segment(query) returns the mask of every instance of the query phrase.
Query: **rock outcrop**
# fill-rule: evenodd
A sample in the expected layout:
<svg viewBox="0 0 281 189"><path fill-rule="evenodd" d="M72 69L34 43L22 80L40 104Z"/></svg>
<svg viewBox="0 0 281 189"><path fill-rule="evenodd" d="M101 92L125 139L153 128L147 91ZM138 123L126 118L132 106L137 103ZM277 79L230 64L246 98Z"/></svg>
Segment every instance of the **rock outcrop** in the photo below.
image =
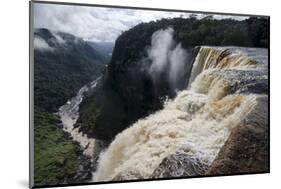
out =
<svg viewBox="0 0 281 189"><path fill-rule="evenodd" d="M189 155L183 154L177 154L164 158L163 160L158 167L153 173L150 178L162 178L181 177L196 176L200 176L204 175L208 167L205 163L201 162L201 160L197 158L195 158Z"/></svg>
<svg viewBox="0 0 281 189"><path fill-rule="evenodd" d="M268 100L267 96L262 96L257 99L258 103L254 110L246 117L240 125L233 129L228 139L220 151L218 155L206 173L206 175L222 175L231 174L248 173L252 173L269 172L269 149L268 130L269 132L268 123Z"/></svg>

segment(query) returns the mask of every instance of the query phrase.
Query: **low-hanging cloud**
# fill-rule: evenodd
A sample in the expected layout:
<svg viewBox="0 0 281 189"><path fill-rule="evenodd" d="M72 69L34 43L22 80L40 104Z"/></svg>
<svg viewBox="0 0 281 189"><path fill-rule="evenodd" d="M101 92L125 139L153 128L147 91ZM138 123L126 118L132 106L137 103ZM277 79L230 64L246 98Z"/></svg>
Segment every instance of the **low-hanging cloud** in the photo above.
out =
<svg viewBox="0 0 281 189"><path fill-rule="evenodd" d="M47 42L43 39L39 37L35 37L34 40L34 49L42 51L52 51L53 49L53 48L49 46Z"/></svg>
<svg viewBox="0 0 281 189"><path fill-rule="evenodd" d="M56 39L56 41L60 44L65 44L66 42L60 35L55 32L52 32L52 34Z"/></svg>

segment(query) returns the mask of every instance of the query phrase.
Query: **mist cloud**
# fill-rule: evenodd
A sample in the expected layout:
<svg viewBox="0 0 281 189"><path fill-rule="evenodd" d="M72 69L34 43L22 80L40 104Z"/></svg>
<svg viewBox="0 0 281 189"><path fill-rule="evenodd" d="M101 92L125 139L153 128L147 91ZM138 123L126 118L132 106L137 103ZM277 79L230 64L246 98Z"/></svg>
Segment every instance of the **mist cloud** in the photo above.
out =
<svg viewBox="0 0 281 189"><path fill-rule="evenodd" d="M157 31L153 33L151 41L151 46L148 50L148 55L152 62L150 69L150 73L153 74L151 75L163 72L167 67L168 65L169 56L174 45L173 34L174 30L171 28L169 28L164 30L162 29Z"/></svg>
<svg viewBox="0 0 281 189"><path fill-rule="evenodd" d="M177 86L180 81L179 80L183 77L184 77L186 65L189 59L188 54L181 46L181 44L178 44L173 50L170 54L170 62L169 77L169 81L172 88L176 88L179 86Z"/></svg>
<svg viewBox="0 0 281 189"><path fill-rule="evenodd" d="M171 27L166 29L162 29L157 31L153 33L151 40L151 47L148 48L148 57L151 61L151 65L149 69L149 72L156 85L158 81L161 74L166 74L169 80L170 88L176 90L177 90L179 84L186 71L185 69L189 59L189 55L182 47L180 43L177 45L173 38L174 31Z"/></svg>

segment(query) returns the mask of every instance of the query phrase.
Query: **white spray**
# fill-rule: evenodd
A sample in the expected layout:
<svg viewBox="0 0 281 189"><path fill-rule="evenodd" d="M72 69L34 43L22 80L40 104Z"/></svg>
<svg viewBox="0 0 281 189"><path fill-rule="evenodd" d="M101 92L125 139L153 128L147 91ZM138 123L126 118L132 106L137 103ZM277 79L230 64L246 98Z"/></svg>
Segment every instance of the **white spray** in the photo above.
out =
<svg viewBox="0 0 281 189"><path fill-rule="evenodd" d="M181 44L176 44L173 38L174 32L173 28L168 28L164 30L162 29L157 31L152 35L151 42L151 47L149 47L147 53L148 53L148 57L152 62L150 67L149 72L155 82L157 82L159 75L168 70L167 75L168 73L169 82L171 89L176 89L177 84L182 77L185 72L184 68L187 61L186 61L188 56L187 52L182 48Z"/></svg>

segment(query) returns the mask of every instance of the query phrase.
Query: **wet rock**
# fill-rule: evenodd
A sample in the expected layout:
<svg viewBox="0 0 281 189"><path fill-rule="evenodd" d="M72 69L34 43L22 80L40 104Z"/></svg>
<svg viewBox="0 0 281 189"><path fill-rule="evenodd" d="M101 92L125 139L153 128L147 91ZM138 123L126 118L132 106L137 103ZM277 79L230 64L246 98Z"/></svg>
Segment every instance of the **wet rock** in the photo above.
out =
<svg viewBox="0 0 281 189"><path fill-rule="evenodd" d="M214 70L209 73L208 74L212 77L216 78L220 78L225 84L223 85L227 86L225 90L225 95L237 93L235 94L268 94L268 74L267 70L248 70L226 69L221 69L219 70Z"/></svg>
<svg viewBox="0 0 281 189"><path fill-rule="evenodd" d="M73 145L74 143L75 151L76 155L79 162L79 167L75 174L72 175L66 178L65 179L64 183L67 184L82 183L91 181L92 177L92 173L94 169L93 164L92 166L92 161L91 157L87 156L83 154L84 150L84 148L76 141L72 141ZM69 139L72 139L72 136L67 132L63 132L65 137Z"/></svg>
<svg viewBox="0 0 281 189"><path fill-rule="evenodd" d="M92 175L93 167L91 162L91 158L82 154L82 155L77 156L80 163L79 167L75 174L67 179L67 183L80 183L87 182L91 181L92 177Z"/></svg>
<svg viewBox="0 0 281 189"><path fill-rule="evenodd" d="M75 123L73 127L73 129L78 128L79 128L81 127L81 123ZM79 129L79 131L80 131L80 130Z"/></svg>
<svg viewBox="0 0 281 189"><path fill-rule="evenodd" d="M269 158L268 123L268 96L262 96L257 99L258 104L250 114L246 118L243 122L232 131L228 139L220 151L218 155L208 170L206 175L222 175L229 174L248 173L269 172Z"/></svg>
<svg viewBox="0 0 281 189"><path fill-rule="evenodd" d="M63 132L64 137L68 139L72 140L72 138L71 134L70 134L67 132Z"/></svg>
<svg viewBox="0 0 281 189"><path fill-rule="evenodd" d="M177 154L166 157L163 160L160 164L157 169L156 168L151 176L151 178L163 178L178 177L197 176L204 175L206 170L207 170L207 165L205 164L199 159L186 154Z"/></svg>

